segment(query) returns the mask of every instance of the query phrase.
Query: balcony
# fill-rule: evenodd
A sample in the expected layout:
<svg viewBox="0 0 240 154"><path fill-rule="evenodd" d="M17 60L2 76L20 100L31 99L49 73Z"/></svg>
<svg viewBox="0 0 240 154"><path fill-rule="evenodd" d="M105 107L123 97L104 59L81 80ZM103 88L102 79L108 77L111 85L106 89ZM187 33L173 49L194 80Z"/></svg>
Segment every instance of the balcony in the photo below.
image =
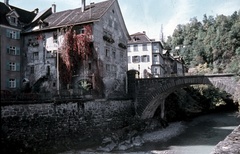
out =
<svg viewBox="0 0 240 154"><path fill-rule="evenodd" d="M103 40L104 40L112 44L115 42L113 38L109 36L105 35L103 36Z"/></svg>

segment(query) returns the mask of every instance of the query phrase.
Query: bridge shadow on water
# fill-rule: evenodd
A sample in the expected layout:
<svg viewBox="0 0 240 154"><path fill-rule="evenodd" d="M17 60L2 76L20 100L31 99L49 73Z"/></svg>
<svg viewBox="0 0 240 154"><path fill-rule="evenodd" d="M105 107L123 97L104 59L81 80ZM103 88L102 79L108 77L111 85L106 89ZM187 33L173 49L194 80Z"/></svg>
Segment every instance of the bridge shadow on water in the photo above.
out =
<svg viewBox="0 0 240 154"><path fill-rule="evenodd" d="M227 112L223 113L219 112L218 113L214 113L198 117L192 120L193 121L183 122L186 127L182 133L175 136L165 141L149 142L145 143L143 146L134 148L127 151L130 152L148 152L152 151L158 153L165 151L173 152L173 153L178 151L182 151L184 154L209 153L213 151L214 147L228 135L240 124L240 119L237 117L235 112ZM207 148L207 150L203 150Z"/></svg>

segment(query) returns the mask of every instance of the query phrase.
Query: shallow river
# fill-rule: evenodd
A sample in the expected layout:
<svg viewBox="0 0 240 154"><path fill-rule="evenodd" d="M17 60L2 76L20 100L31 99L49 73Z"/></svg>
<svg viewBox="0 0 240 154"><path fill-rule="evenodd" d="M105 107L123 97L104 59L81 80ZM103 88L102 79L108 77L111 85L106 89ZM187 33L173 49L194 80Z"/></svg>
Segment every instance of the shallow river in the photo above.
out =
<svg viewBox="0 0 240 154"><path fill-rule="evenodd" d="M114 153L147 154L210 154L213 150L216 144L217 144L222 140L236 128L240 123L240 119L236 117L236 113L232 112L230 113L216 113L203 116L196 118L189 122L180 122L172 123L165 129L149 133L145 133L142 137L145 143L141 146L132 148L125 151L115 151L110 153ZM78 154L97 153L97 152L78 151L70 152L69 150L68 154L73 153ZM104 152L99 152L100 153Z"/></svg>
<svg viewBox="0 0 240 154"><path fill-rule="evenodd" d="M216 114L212 114L199 117L195 119L191 122L177 124L179 129L176 132L173 128L174 131L169 130L172 138L165 140L157 140L157 134L153 133L148 136L150 141L152 137L156 142L149 142L145 143L142 147L135 148L130 151L139 152L163 153L190 154L210 154L213 150L216 144L222 140L236 128L240 123L240 119L236 117L236 113L218 113ZM173 137L173 135L177 135Z"/></svg>

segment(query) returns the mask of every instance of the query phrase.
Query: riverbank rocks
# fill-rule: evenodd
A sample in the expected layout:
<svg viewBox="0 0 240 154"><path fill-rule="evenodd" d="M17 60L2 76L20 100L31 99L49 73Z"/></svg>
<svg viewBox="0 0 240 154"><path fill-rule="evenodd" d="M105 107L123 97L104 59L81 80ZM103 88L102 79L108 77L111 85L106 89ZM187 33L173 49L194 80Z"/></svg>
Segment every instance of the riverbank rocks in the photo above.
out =
<svg viewBox="0 0 240 154"><path fill-rule="evenodd" d="M116 151L123 151L128 149L134 147L142 146L144 143L143 139L139 136L135 136L137 137L128 138L130 139L119 142L121 143L115 142L111 139L107 137L108 138L104 139L102 145L100 146L96 149L97 151L108 152L115 150ZM107 145L105 142L107 139Z"/></svg>
<svg viewBox="0 0 240 154"><path fill-rule="evenodd" d="M240 154L240 124L238 127L234 129L234 131L230 134L222 141L217 144L213 152L211 153L214 154Z"/></svg>

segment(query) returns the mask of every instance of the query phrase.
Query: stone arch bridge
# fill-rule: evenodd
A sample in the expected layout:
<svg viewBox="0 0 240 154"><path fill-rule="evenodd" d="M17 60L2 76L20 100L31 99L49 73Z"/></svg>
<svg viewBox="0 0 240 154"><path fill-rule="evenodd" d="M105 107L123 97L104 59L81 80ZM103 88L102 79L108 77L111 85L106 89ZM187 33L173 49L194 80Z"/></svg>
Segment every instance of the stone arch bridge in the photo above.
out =
<svg viewBox="0 0 240 154"><path fill-rule="evenodd" d="M240 101L240 84L236 82L234 74L215 74L211 75L203 75L187 76L169 77L157 78L139 79L135 79L135 86L133 94L133 97L135 101L135 107L136 113L141 119L145 119L152 118L157 108L161 105L161 117L164 118L164 112L165 100L167 96L176 90L190 85L197 84L208 84L227 92L232 95L234 101Z"/></svg>

